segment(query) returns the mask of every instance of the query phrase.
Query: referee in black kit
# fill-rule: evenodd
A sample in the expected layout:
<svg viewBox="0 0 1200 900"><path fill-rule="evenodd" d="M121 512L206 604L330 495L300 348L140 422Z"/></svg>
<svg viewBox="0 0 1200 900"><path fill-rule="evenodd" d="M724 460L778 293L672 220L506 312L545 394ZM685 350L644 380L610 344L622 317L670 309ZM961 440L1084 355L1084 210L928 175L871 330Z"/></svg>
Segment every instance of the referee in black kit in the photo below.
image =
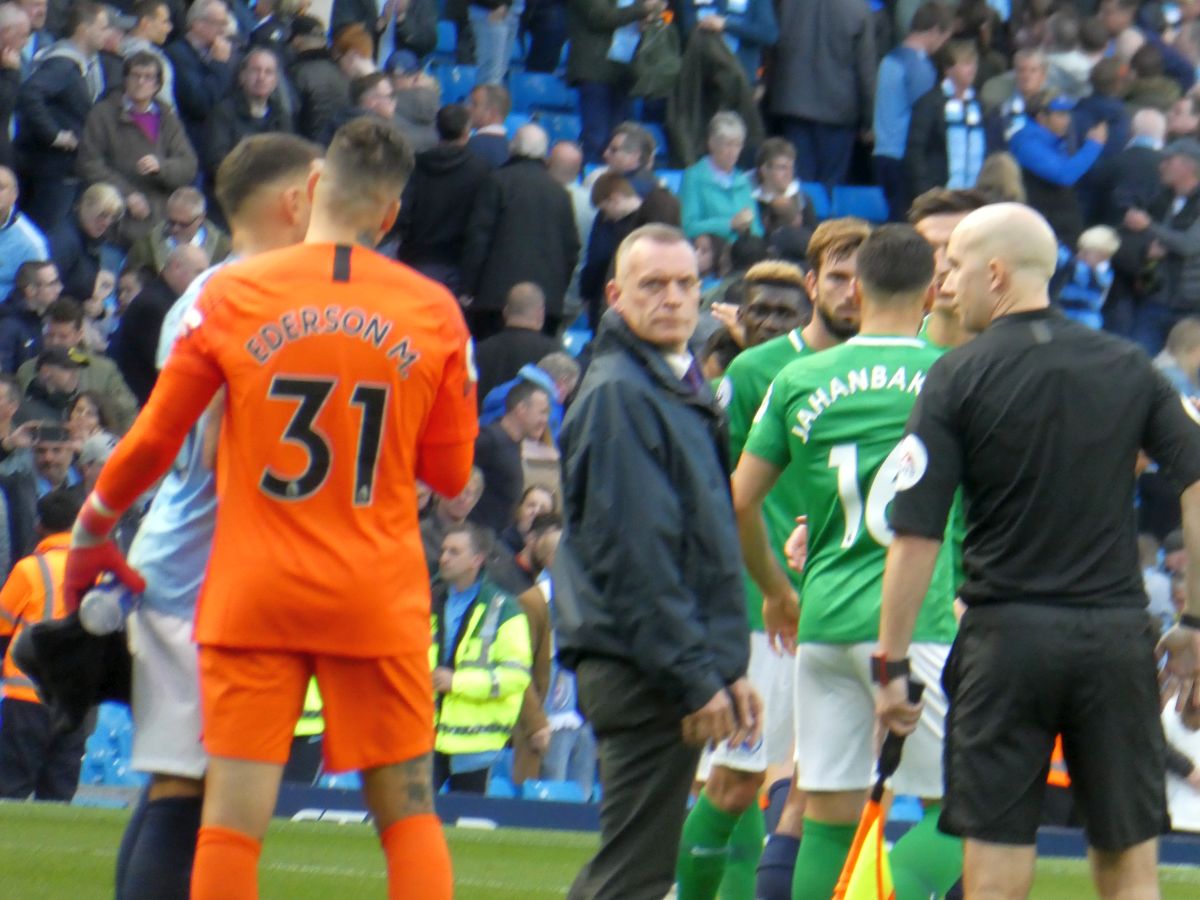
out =
<svg viewBox="0 0 1200 900"><path fill-rule="evenodd" d="M899 465L891 521L895 534L884 577L877 708L884 725L901 734L914 729L919 709L907 702L904 664L916 615L925 595L956 487L963 486L967 526L964 548L966 612L942 678L950 702L945 745L946 793L940 828L966 839L964 879L967 898L1028 897L1034 874L1036 832L1052 747L1060 733L1079 808L1084 816L1094 878L1101 897L1157 898L1157 837L1166 823L1164 757L1155 656L1156 629L1148 615L1135 544L1134 467L1141 448L1186 487L1182 495L1185 541L1192 559L1200 559L1200 418L1132 344L1076 324L1049 308L1048 284L1056 265L1056 240L1045 219L1023 205L999 204L974 212L957 227L950 241L947 290L955 292L965 328L980 335L933 365L896 454ZM1189 576L1187 613L1159 644L1166 657L1167 691L1195 703L1200 682L1200 565Z"/></svg>

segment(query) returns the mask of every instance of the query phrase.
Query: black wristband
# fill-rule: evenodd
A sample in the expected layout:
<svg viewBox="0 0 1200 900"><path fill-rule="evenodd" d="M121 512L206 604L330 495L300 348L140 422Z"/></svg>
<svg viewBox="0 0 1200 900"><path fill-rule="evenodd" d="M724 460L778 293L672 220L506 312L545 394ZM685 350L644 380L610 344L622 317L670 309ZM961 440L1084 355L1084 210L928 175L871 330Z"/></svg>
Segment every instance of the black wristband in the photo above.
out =
<svg viewBox="0 0 1200 900"><path fill-rule="evenodd" d="M1179 619L1179 624L1192 629L1200 630L1200 616L1199 616L1182 613Z"/></svg>

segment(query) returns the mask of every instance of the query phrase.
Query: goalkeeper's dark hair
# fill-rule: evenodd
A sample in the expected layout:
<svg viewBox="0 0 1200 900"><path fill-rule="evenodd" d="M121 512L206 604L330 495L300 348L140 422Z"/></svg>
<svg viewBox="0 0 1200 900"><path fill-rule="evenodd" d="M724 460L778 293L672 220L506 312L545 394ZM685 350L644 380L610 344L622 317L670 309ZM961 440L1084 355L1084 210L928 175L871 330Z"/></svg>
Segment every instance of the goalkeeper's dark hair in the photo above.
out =
<svg viewBox="0 0 1200 900"><path fill-rule="evenodd" d="M84 492L77 487L61 487L48 492L36 502L37 519L47 533L57 533L70 531L82 507L85 497Z"/></svg>
<svg viewBox="0 0 1200 900"><path fill-rule="evenodd" d="M246 138L239 142L220 164L217 172L215 190L217 200L228 219L236 218L247 200L260 188L275 185L283 180L306 176L313 162L321 157L323 152L319 145L295 136L281 133L265 133Z"/></svg>

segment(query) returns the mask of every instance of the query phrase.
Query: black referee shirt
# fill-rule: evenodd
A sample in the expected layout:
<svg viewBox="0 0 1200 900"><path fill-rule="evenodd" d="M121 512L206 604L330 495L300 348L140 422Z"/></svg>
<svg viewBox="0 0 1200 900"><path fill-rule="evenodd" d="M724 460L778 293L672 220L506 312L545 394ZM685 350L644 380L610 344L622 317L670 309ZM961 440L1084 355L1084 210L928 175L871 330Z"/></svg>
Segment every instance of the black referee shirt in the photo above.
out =
<svg viewBox="0 0 1200 900"><path fill-rule="evenodd" d="M1136 455L1140 447L1184 486L1200 480L1200 418L1134 344L1072 322L1050 309L1001 317L971 342L947 354L932 367L907 425L906 454L889 520L897 533L942 539L956 487L962 484L966 519L963 599L970 603L1016 600L1064 605L1138 606L1146 603L1136 549L1134 493Z"/></svg>

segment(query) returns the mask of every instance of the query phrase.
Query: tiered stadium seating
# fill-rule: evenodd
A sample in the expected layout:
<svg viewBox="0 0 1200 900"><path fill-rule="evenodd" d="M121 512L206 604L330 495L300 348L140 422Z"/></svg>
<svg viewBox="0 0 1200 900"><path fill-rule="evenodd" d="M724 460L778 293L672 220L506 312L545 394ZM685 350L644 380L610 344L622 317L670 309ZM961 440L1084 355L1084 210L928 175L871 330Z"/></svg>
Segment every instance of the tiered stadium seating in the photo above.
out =
<svg viewBox="0 0 1200 900"><path fill-rule="evenodd" d="M861 186L839 185L834 187L832 201L832 215L836 217L855 216L874 223L882 223L888 220L888 205L881 188L874 186Z"/></svg>

